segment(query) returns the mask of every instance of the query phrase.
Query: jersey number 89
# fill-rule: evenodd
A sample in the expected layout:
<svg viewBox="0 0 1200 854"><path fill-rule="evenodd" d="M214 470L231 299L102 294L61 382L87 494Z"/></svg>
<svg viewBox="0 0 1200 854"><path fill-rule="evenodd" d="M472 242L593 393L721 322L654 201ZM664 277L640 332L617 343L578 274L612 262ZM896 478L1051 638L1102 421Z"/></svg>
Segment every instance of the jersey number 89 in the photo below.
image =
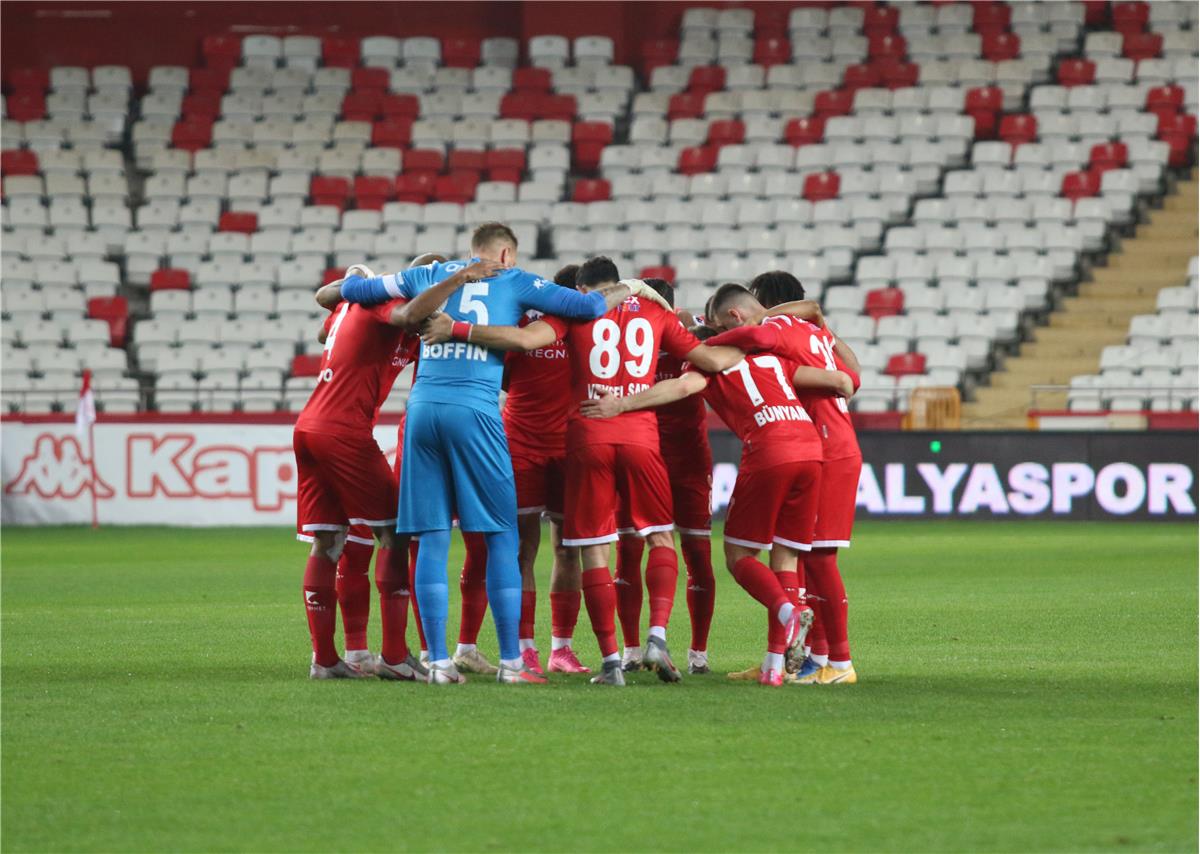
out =
<svg viewBox="0 0 1200 854"><path fill-rule="evenodd" d="M598 379L606 379L614 377L622 365L621 328L616 322L608 318L601 318L593 324L593 345L589 358L589 365L592 375ZM633 318L626 327L624 337L624 350L631 358L624 361L625 370L633 377L646 377L654 362L655 349L652 325L644 318Z"/></svg>

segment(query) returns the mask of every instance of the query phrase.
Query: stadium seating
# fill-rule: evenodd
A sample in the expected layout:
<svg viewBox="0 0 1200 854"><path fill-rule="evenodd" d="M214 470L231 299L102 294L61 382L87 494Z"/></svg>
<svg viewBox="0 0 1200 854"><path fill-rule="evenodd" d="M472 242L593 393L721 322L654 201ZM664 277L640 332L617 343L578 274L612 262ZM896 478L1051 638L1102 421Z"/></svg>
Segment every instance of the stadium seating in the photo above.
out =
<svg viewBox="0 0 1200 854"><path fill-rule="evenodd" d="M1197 106L1196 8L1182 2L1095 4L1020 2L799 6L770 11L694 8L682 12L679 33L632 46L638 67L614 65L615 45L605 37L540 35L529 40L372 36L367 38L216 34L204 40L198 66L156 66L135 95L129 70L115 66L19 69L6 81L3 137L3 406L36 412L72 405L81 365L93 368L103 409L295 411L307 398L320 321L310 291L353 261L397 270L419 251L465 252L471 225L494 217L512 223L521 240L524 267L544 275L594 253L613 255L623 272L669 272L682 304L699 308L716 285L777 267L795 271L861 357L865 384L854 405L861 411L904 410L912 387L953 384L967 394L1081 276L1089 258L1109 251L1113 235L1136 224L1141 208L1166 192L1169 171L1194 162ZM403 406L405 380L387 406Z"/></svg>

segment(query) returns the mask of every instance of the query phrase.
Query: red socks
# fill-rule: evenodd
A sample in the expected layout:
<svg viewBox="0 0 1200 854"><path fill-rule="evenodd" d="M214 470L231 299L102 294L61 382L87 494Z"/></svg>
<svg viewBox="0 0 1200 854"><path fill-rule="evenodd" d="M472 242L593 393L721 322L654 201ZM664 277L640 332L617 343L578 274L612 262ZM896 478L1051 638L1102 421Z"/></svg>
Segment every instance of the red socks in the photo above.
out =
<svg viewBox="0 0 1200 854"><path fill-rule="evenodd" d="M409 544L408 551L409 557L408 574L410 591L415 591L415 571L419 546L419 540L412 539ZM421 650L427 650L428 648L420 615L417 595L410 595L410 599L414 620L417 630Z"/></svg>
<svg viewBox="0 0 1200 854"><path fill-rule="evenodd" d="M649 595L650 613L649 625L667 627L673 606L678 578L678 559L674 548L664 547L657 547L650 550L645 572L646 586Z"/></svg>
<svg viewBox="0 0 1200 854"><path fill-rule="evenodd" d="M777 576L782 587L790 602L795 606L800 606L802 598L800 591L802 584L799 571L789 571L787 572L778 572Z"/></svg>
<svg viewBox="0 0 1200 854"><path fill-rule="evenodd" d="M760 561L750 555L737 560L732 569L732 573L738 584L769 611L773 619L781 606L789 601L787 596L776 574Z"/></svg>
<svg viewBox="0 0 1200 854"><path fill-rule="evenodd" d="M552 591L549 595L551 604L552 636L559 638L572 638L577 622L582 598L580 591L564 591L556 592Z"/></svg>
<svg viewBox="0 0 1200 854"><path fill-rule="evenodd" d="M536 605L537 596L536 591L530 591L522 590L521 609L518 630L518 639L523 640L534 638Z"/></svg>
<svg viewBox="0 0 1200 854"><path fill-rule="evenodd" d="M623 639L626 647L635 647L640 645L639 631L643 594L641 575L641 563L644 546L644 541L637 537L624 537L618 541L618 556L615 580L616 600L616 611L621 624Z"/></svg>
<svg viewBox="0 0 1200 854"><path fill-rule="evenodd" d="M487 553L486 542L483 535L477 532L464 532L463 537L466 548L466 558L460 579L460 589L462 597L460 629L458 642L464 644L475 644L488 607L486 584L486 571Z"/></svg>
<svg viewBox="0 0 1200 854"><path fill-rule="evenodd" d="M692 630L691 649L705 652L715 606L715 581L711 558L711 542L708 537L692 536L682 536L681 549L688 574L688 581L686 595Z"/></svg>
<svg viewBox="0 0 1200 854"><path fill-rule="evenodd" d="M819 598L818 606L831 661L851 661L848 637L848 603L842 578L837 565L837 549L814 549L805 559L805 566L815 593ZM814 642L813 651L818 652Z"/></svg>
<svg viewBox="0 0 1200 854"><path fill-rule="evenodd" d="M346 650L359 650L367 648L367 628L370 608L371 584L369 577L370 561L375 545L347 540L338 564L336 583L337 597L341 613Z"/></svg>
<svg viewBox="0 0 1200 854"><path fill-rule="evenodd" d="M302 587L313 650L317 664L327 667L335 665L339 659L334 640L336 624L336 581L337 567L326 555L310 555L307 560Z"/></svg>
<svg viewBox="0 0 1200 854"><path fill-rule="evenodd" d="M391 664L400 664L409 653L406 641L407 613L411 596L410 591L406 549L402 545L391 549L381 548L378 552L375 569L375 584L379 595L383 642L381 653L384 660Z"/></svg>
<svg viewBox="0 0 1200 854"><path fill-rule="evenodd" d="M597 638L602 656L609 656L617 653L614 613L616 606L616 595L609 571L606 565L583 571L582 576L583 595L593 630Z"/></svg>

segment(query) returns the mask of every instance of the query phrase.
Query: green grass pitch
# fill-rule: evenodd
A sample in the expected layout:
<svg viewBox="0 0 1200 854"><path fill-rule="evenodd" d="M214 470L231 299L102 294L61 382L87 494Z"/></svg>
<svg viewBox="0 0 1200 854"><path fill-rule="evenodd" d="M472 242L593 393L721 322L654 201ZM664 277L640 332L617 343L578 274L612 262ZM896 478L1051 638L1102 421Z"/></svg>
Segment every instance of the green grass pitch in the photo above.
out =
<svg viewBox="0 0 1200 854"><path fill-rule="evenodd" d="M555 678L548 688L505 688L479 677L460 689L376 682L311 683L306 677L309 652L299 588L305 549L284 530L7 529L3 539L3 847L10 851L326 851L444 850L890 851L1197 850L1197 530L1193 524L863 523L842 562L850 597L858 686L768 689L726 680L722 674L760 659L764 616L722 568L710 656L720 673L669 686L640 673L624 691L587 685L584 678ZM687 649L687 619L681 586L671 632L677 657ZM587 663L599 658L583 613L576 645ZM543 654L548 651L548 604L543 596L537 617ZM487 655L496 654L490 619L481 638Z"/></svg>

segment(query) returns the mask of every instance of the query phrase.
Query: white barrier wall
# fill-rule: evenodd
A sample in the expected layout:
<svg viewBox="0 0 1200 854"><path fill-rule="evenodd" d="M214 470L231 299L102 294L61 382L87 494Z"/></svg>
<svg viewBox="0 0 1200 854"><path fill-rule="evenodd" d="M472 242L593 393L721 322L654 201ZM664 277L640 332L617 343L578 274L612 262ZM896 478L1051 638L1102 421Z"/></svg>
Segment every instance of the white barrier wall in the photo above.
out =
<svg viewBox="0 0 1200 854"><path fill-rule="evenodd" d="M100 524L152 524L206 526L247 525L290 525L295 523L297 479L290 424L218 423L99 423L95 425L97 510ZM72 423L25 423L6 420L0 428L0 456L2 460L2 522L17 525L90 523L92 510L87 443L80 443ZM390 460L394 458L397 434L395 424L376 427L376 439Z"/></svg>

